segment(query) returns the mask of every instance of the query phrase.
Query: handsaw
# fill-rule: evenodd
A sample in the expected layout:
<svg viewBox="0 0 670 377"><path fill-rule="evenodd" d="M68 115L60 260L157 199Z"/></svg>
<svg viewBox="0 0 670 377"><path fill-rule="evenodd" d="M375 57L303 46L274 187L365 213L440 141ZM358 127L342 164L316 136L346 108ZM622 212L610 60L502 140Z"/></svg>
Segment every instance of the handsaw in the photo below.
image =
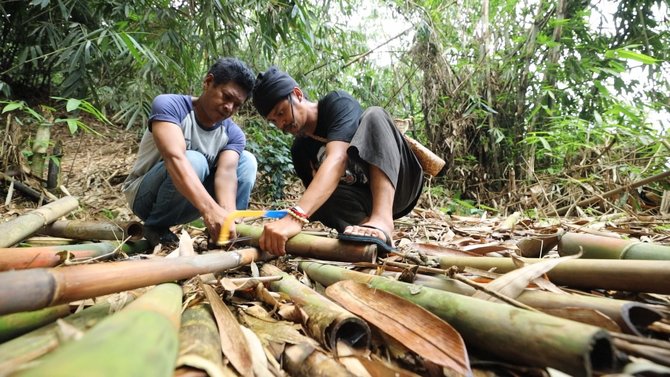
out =
<svg viewBox="0 0 670 377"><path fill-rule="evenodd" d="M279 219L284 217L288 214L288 210L236 210L229 213L224 220L217 243L217 245L221 246L227 243L229 239L230 228L234 221L239 218L250 217L261 217Z"/></svg>

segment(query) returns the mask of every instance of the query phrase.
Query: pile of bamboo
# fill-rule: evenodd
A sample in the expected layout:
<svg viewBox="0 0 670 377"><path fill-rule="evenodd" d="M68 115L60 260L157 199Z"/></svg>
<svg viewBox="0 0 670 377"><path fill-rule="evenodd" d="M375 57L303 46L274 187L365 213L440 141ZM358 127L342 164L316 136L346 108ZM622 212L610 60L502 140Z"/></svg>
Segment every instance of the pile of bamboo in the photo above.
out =
<svg viewBox="0 0 670 377"><path fill-rule="evenodd" d="M300 233L286 244L291 258L283 259L281 266L255 247L262 228L241 224L235 228L252 246L231 251L215 250L197 255L187 234L183 234L179 248L165 257L158 253L138 257L149 250L138 223L128 227L97 223L75 223L56 220L77 208L76 198L64 198L0 225L0 360L0 376L202 376L416 376L494 375L498 374L539 375L553 369L575 376L611 373L670 373L670 351L667 296L670 291L670 254L664 246L594 239L591 235L561 233L552 241L563 257L550 258L488 257L413 243L380 260L373 245L346 243L329 238ZM38 232L58 237L99 242L47 247L11 247ZM545 241L521 244L525 255L546 250ZM629 292L614 300L610 292Z"/></svg>

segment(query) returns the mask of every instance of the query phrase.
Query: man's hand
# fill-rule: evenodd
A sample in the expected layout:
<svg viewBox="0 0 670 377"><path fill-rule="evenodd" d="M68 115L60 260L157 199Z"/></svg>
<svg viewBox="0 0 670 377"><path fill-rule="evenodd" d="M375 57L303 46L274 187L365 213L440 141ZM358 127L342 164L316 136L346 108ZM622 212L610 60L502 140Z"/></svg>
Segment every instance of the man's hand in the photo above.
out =
<svg viewBox="0 0 670 377"><path fill-rule="evenodd" d="M228 211L222 207L217 206L213 208L202 214L204 222L209 232L211 238L215 241L220 238L220 232L222 231L222 227L227 215L231 213L231 211ZM236 234L235 223L232 221L229 230L229 239L234 238Z"/></svg>
<svg viewBox="0 0 670 377"><path fill-rule="evenodd" d="M259 239L259 245L261 249L273 255L281 256L286 254L285 243L292 237L300 233L302 226L300 222L288 215L287 216L277 221L264 224L264 229Z"/></svg>

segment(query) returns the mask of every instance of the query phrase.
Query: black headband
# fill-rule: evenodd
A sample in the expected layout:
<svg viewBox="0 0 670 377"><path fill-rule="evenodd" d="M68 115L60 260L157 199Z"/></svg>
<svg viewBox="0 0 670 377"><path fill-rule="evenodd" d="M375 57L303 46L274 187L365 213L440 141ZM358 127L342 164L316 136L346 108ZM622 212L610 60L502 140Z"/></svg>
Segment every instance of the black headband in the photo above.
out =
<svg viewBox="0 0 670 377"><path fill-rule="evenodd" d="M259 113L264 117L268 115L276 104L290 94L297 85L296 81L286 73L279 70L276 66L272 66L265 72L258 74L252 96L253 104Z"/></svg>

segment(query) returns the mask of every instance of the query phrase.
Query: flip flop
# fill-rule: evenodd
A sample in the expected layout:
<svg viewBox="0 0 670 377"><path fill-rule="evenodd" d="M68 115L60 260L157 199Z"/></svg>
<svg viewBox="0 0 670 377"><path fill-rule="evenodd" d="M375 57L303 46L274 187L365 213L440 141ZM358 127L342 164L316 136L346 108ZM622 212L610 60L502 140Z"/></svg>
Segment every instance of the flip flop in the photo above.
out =
<svg viewBox="0 0 670 377"><path fill-rule="evenodd" d="M388 253L396 250L393 246L392 241L388 233L381 229L375 226L369 225L357 225L359 226L378 230L385 235L385 241L379 238L374 236L359 235L339 233L336 238L343 241L353 242L372 243L376 245L384 251L384 253Z"/></svg>

